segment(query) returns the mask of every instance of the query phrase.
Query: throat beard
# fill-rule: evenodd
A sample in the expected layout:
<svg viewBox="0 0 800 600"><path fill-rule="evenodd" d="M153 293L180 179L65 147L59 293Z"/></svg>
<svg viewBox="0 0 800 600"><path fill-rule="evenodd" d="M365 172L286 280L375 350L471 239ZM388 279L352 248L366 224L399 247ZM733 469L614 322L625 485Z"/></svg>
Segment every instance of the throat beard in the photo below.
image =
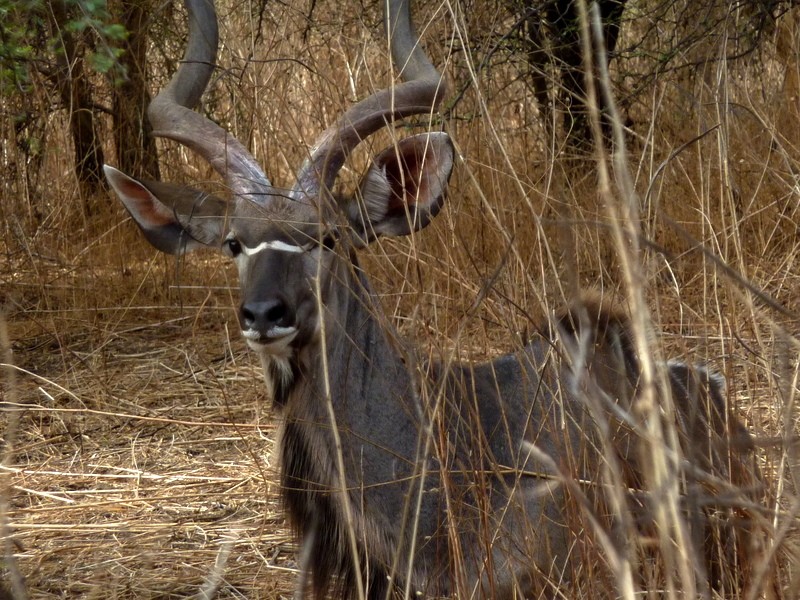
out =
<svg viewBox="0 0 800 600"><path fill-rule="evenodd" d="M271 391L274 406L281 408L285 406L291 391L298 377L298 368L296 358L293 353L293 357L276 356L272 355L262 356L262 364L267 385Z"/></svg>

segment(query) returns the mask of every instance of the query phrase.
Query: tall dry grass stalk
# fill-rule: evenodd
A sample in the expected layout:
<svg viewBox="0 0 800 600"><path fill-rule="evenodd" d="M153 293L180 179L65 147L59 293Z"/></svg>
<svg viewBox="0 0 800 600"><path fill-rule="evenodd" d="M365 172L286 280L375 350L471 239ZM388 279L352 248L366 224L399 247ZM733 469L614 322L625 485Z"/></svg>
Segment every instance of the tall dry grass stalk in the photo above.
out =
<svg viewBox="0 0 800 600"><path fill-rule="evenodd" d="M800 587L800 481L798 379L800 292L799 114L800 48L795 16L787 15L758 53L740 62L705 60L692 71L653 72L649 85L630 98L626 84L648 67L642 58L622 53L591 93L625 97L629 129L614 118L615 150L601 146L593 157L570 157L559 134L548 135L540 122L532 91L511 60L484 68L494 31L504 31L512 19L503 6L446 3L415 6L415 20L432 57L461 92L443 125L451 134L460 155L446 208L436 223L417 236L373 244L361 257L392 321L432 359L475 362L520 348L541 322L587 287L629 309L642 362L644 422L638 453L656 508L656 526L650 537L638 534L611 456L595 483L611 490L608 509L619 518L616 531L589 519L575 489L576 551L595 558L576 564L573 582L553 582L565 597L696 596L708 588L696 568L681 494L681 451L663 369L665 356L707 364L727 377L726 404L756 437L755 460L764 480L751 490L726 480L710 482L733 506L758 496L747 512L761 533L747 598L797 598ZM180 261L158 255L142 241L114 199L97 198L101 213L90 218L81 212L63 116L58 110L42 119L47 147L37 166L16 144L9 99L2 99L3 115L0 299L7 313L17 382L2 389L4 440L16 430L14 453L3 464L11 543L32 598L189 596L220 576L212 565L228 551L220 597L276 598L292 592L296 575L295 548L283 527L269 454L275 433L259 370L238 335L236 279L228 264L206 253ZM388 82L391 76L376 5L346 11L331 1L307 5L269 3L265 6L220 2L222 44L219 71L203 107L247 145L276 183L288 185L314 137L349 104ZM218 187L208 167L181 147L161 144L163 177ZM166 81L181 44L166 39L153 41L153 90ZM377 136L358 151L342 172L341 187L353 188L372 150L382 148L398 131ZM631 47L645 24L630 13L619 47ZM740 572L721 573L722 597L732 597ZM711 50L724 57L724 37L717 37Z"/></svg>

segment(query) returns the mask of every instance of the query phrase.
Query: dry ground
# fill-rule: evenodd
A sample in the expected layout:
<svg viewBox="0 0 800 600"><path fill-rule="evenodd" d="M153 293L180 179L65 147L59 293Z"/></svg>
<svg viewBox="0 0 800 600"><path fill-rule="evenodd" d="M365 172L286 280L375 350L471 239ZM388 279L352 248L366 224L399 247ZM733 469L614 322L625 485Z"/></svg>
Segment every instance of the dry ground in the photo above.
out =
<svg viewBox="0 0 800 600"><path fill-rule="evenodd" d="M114 303L93 311L34 308L8 324L17 371L16 384L6 401L22 404L10 472L10 518L20 565L27 577L32 597L151 597L192 595L209 573L221 546L231 545L224 580L231 590L222 596L275 597L276 590L288 589L294 551L276 506L270 455L275 432L259 372L236 335L226 339L227 300L189 291L182 309L167 303L122 308ZM97 293L98 286L111 289L97 298L113 298L118 272L102 284L56 269L40 272L46 289L71 289L71 293Z"/></svg>
<svg viewBox="0 0 800 600"><path fill-rule="evenodd" d="M658 334L653 351L710 363L729 379L728 403L762 442L757 457L770 482L769 504L777 540L798 551L798 458L786 441L799 433L797 400L800 345L800 131L797 65L794 29L776 31L761 55L733 65L711 62L688 75L658 76L625 107L634 125L628 133L628 168L636 194L618 184L623 169L617 168L606 192L592 159L577 168L548 142L527 86L510 63L477 75L483 42L477 30L504 22L456 13L446 5L430 8L420 22L433 24L425 39L442 42L431 50L456 86L472 83L446 123L461 153L447 209L433 227L415 239L381 243L362 257L387 308L404 332L435 353L454 350L466 359L507 352L578 285L631 301L640 291ZM12 355L2 360L4 518L11 531L6 552L14 552L32 598L144 598L192 596L210 575L219 551L229 551L219 597L274 598L291 595L295 550L276 503L272 449L276 429L258 366L237 333L235 272L222 260L206 252L179 260L156 255L139 236L116 200L107 195L91 200L101 209L87 217L70 170L63 118L56 112L47 122L52 149L34 178L14 145L10 125L5 125L0 291ZM257 47L245 9L224 4L222 67L250 65L238 78L225 69L212 92L215 114L245 139L276 181L286 184L314 136L347 103L388 80L375 14L325 19L304 38L303 11L273 5ZM631 279L622 259L628 250L614 242L611 225L627 201L641 210L642 251L634 256L641 277ZM164 146L165 173L173 178L207 180L210 171L173 146ZM783 559L785 597L800 580L796 556ZM616 67L620 96L638 63L632 58ZM343 185L352 185L367 155L357 155ZM474 34L473 53L449 53ZM301 57L300 61L260 61L269 56Z"/></svg>

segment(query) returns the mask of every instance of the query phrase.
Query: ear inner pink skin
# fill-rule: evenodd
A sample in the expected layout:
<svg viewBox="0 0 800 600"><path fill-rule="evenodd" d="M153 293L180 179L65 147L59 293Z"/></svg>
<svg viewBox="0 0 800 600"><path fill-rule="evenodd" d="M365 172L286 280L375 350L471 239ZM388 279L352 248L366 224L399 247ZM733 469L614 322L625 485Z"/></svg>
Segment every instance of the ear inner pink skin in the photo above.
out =
<svg viewBox="0 0 800 600"><path fill-rule="evenodd" d="M130 211L136 213L134 216L137 221L145 222L152 227L165 226L175 223L175 215L168 211L164 205L154 199L150 191L142 185L135 181L129 178L115 178L115 185L125 194L129 200L127 207Z"/></svg>

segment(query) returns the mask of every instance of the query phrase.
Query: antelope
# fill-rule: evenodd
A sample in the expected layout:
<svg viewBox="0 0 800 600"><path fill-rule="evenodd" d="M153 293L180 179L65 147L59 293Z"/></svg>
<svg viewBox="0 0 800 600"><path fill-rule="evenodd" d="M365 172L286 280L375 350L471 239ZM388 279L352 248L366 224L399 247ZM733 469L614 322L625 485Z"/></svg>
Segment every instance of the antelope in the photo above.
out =
<svg viewBox="0 0 800 600"><path fill-rule="evenodd" d="M434 113L447 92L442 77L422 49L413 28L408 0L398 0L387 6L386 25L394 61L404 81L355 103L320 136L289 189L274 187L248 150L224 129L194 110L214 70L218 32L212 0L188 0L189 37L184 59L166 87L152 101L148 114L155 135L179 142L195 151L225 179L233 198L229 201L188 187L157 181L138 181L107 165L107 179L149 242L163 253L182 254L203 247L218 248L237 264L241 291L238 319L246 343L259 357L282 425L278 444L281 494L291 524L301 543L299 596L310 586L316 597L371 598L418 595L499 598L533 597L569 576L571 565L580 558L580 534L571 524L570 497L599 498L598 485L579 493L568 482L592 482L604 461L593 423L604 418L631 489L642 477L631 433L637 426L617 414L635 401L640 370L627 317L589 299L555 317L548 334L509 354L483 364L426 361L419 350L402 341L383 314L356 252L382 236L404 236L423 229L440 212L456 156L447 133L429 132L406 137L376 155L353 197L335 198L330 191L348 155L364 139L398 119ZM728 461L722 379L703 369L674 362L666 369L677 412L697 425L690 442L704 458L703 468L722 474ZM602 411L591 409L581 381L600 391ZM717 417L700 419L704 406ZM703 553L701 523L697 554Z"/></svg>

